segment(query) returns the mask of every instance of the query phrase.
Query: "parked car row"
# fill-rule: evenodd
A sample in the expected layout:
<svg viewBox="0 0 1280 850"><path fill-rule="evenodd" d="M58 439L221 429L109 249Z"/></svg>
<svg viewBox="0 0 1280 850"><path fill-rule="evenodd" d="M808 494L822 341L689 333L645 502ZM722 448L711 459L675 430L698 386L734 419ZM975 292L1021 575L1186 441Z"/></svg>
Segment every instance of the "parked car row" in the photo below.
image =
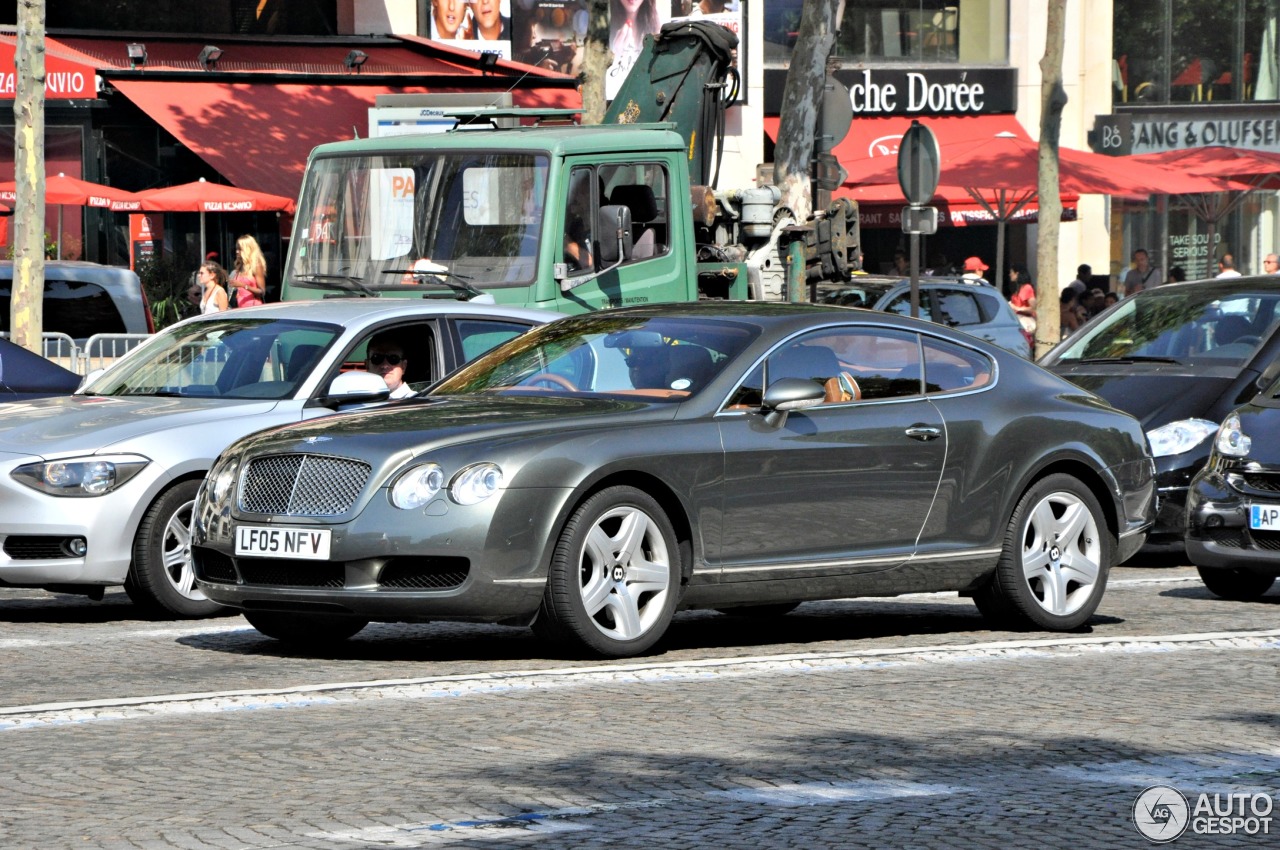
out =
<svg viewBox="0 0 1280 850"><path fill-rule="evenodd" d="M1040 364L1139 418L1147 434L1157 469L1158 515L1147 542L1152 549L1187 554L1212 593L1231 599L1253 598L1266 592L1280 573L1280 356L1280 276L1229 278L1159 286L1122 300L1043 357Z"/></svg>
<svg viewBox="0 0 1280 850"><path fill-rule="evenodd" d="M600 656L629 656L652 649L679 608L712 608L737 615L776 616L807 600L953 589L970 598L991 622L1025 628L1072 629L1088 620L1102 599L1109 570L1148 543L1186 545L1212 591L1236 599L1265 593L1276 573L1265 552L1280 533L1276 440L1259 437L1280 400L1272 342L1280 286L1238 278L1232 283L1161 287L1122 302L1052 352L1043 365L942 323L838 306L713 302L611 310L553 321L555 314L455 302L341 299L273 305L187 320L158 335L73 395L7 405L0 424L0 569L0 584L94 594L121 583L138 605L165 616L203 616L230 606L266 635L303 644L346 639L373 621L480 620L522 625ZM401 365L419 395L387 405L388 385L363 369L371 339L390 329L407 345ZM1277 384L1221 423L1189 397L1249 399L1260 384ZM1145 398L1163 401L1152 414L1137 409ZM979 294L988 286L941 283Z"/></svg>

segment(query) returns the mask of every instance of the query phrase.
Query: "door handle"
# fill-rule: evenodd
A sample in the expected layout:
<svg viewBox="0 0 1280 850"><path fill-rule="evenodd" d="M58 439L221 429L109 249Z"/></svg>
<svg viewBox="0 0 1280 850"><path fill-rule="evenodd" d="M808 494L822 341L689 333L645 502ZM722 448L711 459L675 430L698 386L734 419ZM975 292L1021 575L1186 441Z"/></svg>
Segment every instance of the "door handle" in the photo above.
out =
<svg viewBox="0 0 1280 850"><path fill-rule="evenodd" d="M922 441L929 441L937 438L941 436L941 430L935 427L920 425L908 427L905 432L908 437Z"/></svg>

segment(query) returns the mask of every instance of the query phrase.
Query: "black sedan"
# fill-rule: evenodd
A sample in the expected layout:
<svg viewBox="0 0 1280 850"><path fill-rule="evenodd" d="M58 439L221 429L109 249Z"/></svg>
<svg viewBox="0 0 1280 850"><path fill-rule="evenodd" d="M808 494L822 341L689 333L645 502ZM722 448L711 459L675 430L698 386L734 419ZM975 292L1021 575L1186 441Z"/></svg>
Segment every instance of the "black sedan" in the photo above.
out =
<svg viewBox="0 0 1280 850"><path fill-rule="evenodd" d="M1046 354L1039 363L1138 418L1147 432L1157 468L1159 511L1147 543L1152 550L1182 553L1187 486L1208 459L1212 440L1224 418L1236 407L1246 402L1280 373L1280 276L1228 278L1159 286L1125 298Z"/></svg>
<svg viewBox="0 0 1280 850"><path fill-rule="evenodd" d="M808 305L708 302L605 311L555 322L491 351L418 398L393 407L258 432L230 446L206 478L192 521L193 558L199 586L212 600L239 608L262 633L287 641L333 640L355 635L368 621L480 620L532 626L546 636L574 640L600 656L626 656L646 651L660 638L679 607L777 615L806 600L953 589L971 597L996 622L1055 630L1076 628L1091 616L1103 595L1109 569L1140 548L1153 514L1153 468L1137 421L1010 352L933 324L864 310Z"/></svg>
<svg viewBox="0 0 1280 850"><path fill-rule="evenodd" d="M1192 481L1187 499L1186 551L1208 588L1215 594L1228 599L1253 599L1266 593L1280 574L1280 380L1245 405L1228 415L1215 436L1209 461Z"/></svg>
<svg viewBox="0 0 1280 850"><path fill-rule="evenodd" d="M73 393L82 381L82 376L57 364L6 339L0 339L0 403L66 395Z"/></svg>

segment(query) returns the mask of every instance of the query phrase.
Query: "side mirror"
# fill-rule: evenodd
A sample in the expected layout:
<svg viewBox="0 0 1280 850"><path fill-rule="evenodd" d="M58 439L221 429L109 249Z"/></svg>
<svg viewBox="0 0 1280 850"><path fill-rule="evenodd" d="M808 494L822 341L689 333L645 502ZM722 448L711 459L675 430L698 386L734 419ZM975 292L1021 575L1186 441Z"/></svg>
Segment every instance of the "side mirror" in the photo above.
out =
<svg viewBox="0 0 1280 850"><path fill-rule="evenodd" d="M632 220L630 208L624 205L606 205L599 208L597 235L598 233L600 259L606 267L631 259L633 247Z"/></svg>
<svg viewBox="0 0 1280 850"><path fill-rule="evenodd" d="M353 371L340 374L331 382L326 396L321 399L321 403L327 406L349 405L385 401L390 397L390 390L381 376L366 371Z"/></svg>
<svg viewBox="0 0 1280 850"><path fill-rule="evenodd" d="M79 392L92 383L106 371L104 368L99 368L89 372L81 381L75 392Z"/></svg>
<svg viewBox="0 0 1280 850"><path fill-rule="evenodd" d="M763 396L762 405L766 412L765 421L773 427L779 427L785 422L788 411L803 409L821 404L825 399L825 388L808 379L798 378L782 378L770 383Z"/></svg>

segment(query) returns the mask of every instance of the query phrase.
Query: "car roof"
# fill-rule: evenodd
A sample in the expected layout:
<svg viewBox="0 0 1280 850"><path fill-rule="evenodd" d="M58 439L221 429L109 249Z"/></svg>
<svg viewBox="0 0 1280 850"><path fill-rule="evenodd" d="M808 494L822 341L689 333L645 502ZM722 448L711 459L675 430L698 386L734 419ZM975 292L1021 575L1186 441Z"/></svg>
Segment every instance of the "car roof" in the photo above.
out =
<svg viewBox="0 0 1280 850"><path fill-rule="evenodd" d="M479 304L448 299L414 300L399 298L333 298L316 300L279 302L232 310L236 317L288 318L336 323L399 317L416 318L439 316L469 316L477 318L506 318L541 323L551 321L565 315L554 311L505 305ZM220 318L224 314L215 313L186 320L192 322Z"/></svg>
<svg viewBox="0 0 1280 850"><path fill-rule="evenodd" d="M102 283L122 281L138 284L139 278L134 271L126 267L105 265L82 261L54 261L46 260L44 264L46 278ZM12 280L14 263L10 260L0 261L0 279Z"/></svg>

